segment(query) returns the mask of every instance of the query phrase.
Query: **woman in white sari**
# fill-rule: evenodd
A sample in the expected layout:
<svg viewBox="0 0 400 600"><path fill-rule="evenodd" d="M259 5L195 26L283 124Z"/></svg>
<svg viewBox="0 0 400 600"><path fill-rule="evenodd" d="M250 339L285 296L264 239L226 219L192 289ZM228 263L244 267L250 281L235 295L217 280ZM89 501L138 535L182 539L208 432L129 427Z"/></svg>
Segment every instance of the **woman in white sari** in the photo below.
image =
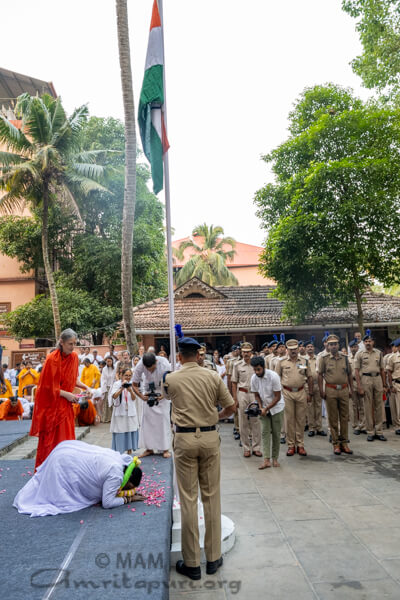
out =
<svg viewBox="0 0 400 600"><path fill-rule="evenodd" d="M113 407L113 411L110 428L112 435L112 449L121 453L126 452L130 453L138 448L138 422L136 406L136 397L131 383L132 371L131 367L122 367L120 379L114 382L111 392L110 397Z"/></svg>

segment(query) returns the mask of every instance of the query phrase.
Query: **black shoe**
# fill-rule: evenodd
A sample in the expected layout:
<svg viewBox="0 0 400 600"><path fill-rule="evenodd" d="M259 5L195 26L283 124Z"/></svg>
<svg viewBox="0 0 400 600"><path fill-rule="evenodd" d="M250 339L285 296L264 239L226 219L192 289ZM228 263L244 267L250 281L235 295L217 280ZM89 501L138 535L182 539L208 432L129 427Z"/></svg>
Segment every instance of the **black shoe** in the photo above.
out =
<svg viewBox="0 0 400 600"><path fill-rule="evenodd" d="M309 429L309 425L307 425L309 424L305 425L304 431L308 431Z"/></svg>
<svg viewBox="0 0 400 600"><path fill-rule="evenodd" d="M238 432L234 434L234 438L235 440L239 440L240 439L240 435Z"/></svg>
<svg viewBox="0 0 400 600"><path fill-rule="evenodd" d="M211 575L216 573L218 569L222 566L223 562L223 557L221 556L220 558L216 560L211 562L207 561L206 566L206 571L207 575Z"/></svg>
<svg viewBox="0 0 400 600"><path fill-rule="evenodd" d="M375 438L374 435L368 435L367 437L367 441L370 442L374 441Z"/></svg>
<svg viewBox="0 0 400 600"><path fill-rule="evenodd" d="M387 438L382 434L378 435L376 435L375 438L381 441L387 441Z"/></svg>
<svg viewBox="0 0 400 600"><path fill-rule="evenodd" d="M358 436L359 434L360 436L361 432L360 430L355 430L354 429L353 434Z"/></svg>
<svg viewBox="0 0 400 600"><path fill-rule="evenodd" d="M242 443L243 442L239 441L239 447L242 447ZM240 440L240 435L239 438Z"/></svg>
<svg viewBox="0 0 400 600"><path fill-rule="evenodd" d="M329 438L329 443L332 443L332 436L330 433Z"/></svg>
<svg viewBox="0 0 400 600"><path fill-rule="evenodd" d="M308 433L308 437L313 437L315 434L315 432L313 431L309 431Z"/></svg>
<svg viewBox="0 0 400 600"><path fill-rule="evenodd" d="M196 567L189 567L185 565L183 560L179 560L176 564L176 570L178 573L186 576L193 580L200 580L201 578L201 570L200 566Z"/></svg>
<svg viewBox="0 0 400 600"><path fill-rule="evenodd" d="M400 435L400 429L396 429L398 430L395 430L395 434L398 435Z"/></svg>
<svg viewBox="0 0 400 600"><path fill-rule="evenodd" d="M327 434L324 430L319 430L321 431L317 431L316 434L317 435L321 436L325 436L326 438Z"/></svg>
<svg viewBox="0 0 400 600"><path fill-rule="evenodd" d="M363 434L367 435L368 432L365 430L361 430L361 434Z"/></svg>
<svg viewBox="0 0 400 600"><path fill-rule="evenodd" d="M280 444L285 444L286 442L286 437L281 437L280 440Z"/></svg>

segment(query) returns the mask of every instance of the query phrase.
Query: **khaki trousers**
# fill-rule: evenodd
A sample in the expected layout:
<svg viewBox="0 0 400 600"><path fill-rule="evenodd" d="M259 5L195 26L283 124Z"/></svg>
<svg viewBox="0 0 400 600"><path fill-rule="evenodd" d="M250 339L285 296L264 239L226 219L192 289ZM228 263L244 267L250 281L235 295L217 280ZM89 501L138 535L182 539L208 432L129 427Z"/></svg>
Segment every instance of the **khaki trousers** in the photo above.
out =
<svg viewBox="0 0 400 600"><path fill-rule="evenodd" d="M283 410L273 415L269 413L265 416L260 416L261 427L262 433L263 455L265 459L271 459L271 441L272 443L272 458L278 460L280 448L280 437L282 424L283 420L284 410Z"/></svg>
<svg viewBox="0 0 400 600"><path fill-rule="evenodd" d="M176 475L181 507L181 534L182 554L185 565L192 567L200 566L200 553L198 519L198 490L199 486L204 509L205 531L204 547L207 561L215 561L221 557L221 511L220 488L220 439L217 431L201 432L198 428L195 433L174 433L174 456Z"/></svg>
<svg viewBox="0 0 400 600"><path fill-rule="evenodd" d="M390 392L389 400L392 422L395 429L400 429L400 384L395 382L392 383L395 392Z"/></svg>
<svg viewBox="0 0 400 600"><path fill-rule="evenodd" d="M239 407L239 420L240 438L242 445L244 451L260 451L261 443L261 435L260 422L258 417L248 417L244 412L250 403L254 401L254 395L244 392L238 391L237 395ZM251 443L250 440L250 432L251 434Z"/></svg>
<svg viewBox="0 0 400 600"><path fill-rule="evenodd" d="M285 404L286 434L287 444L289 448L295 446L304 446L304 430L306 418L307 406L307 397L304 389L297 392L290 392L289 390L283 389Z"/></svg>
<svg viewBox="0 0 400 600"><path fill-rule="evenodd" d="M234 426L237 431L240 431L239 422L239 418L238 413L237 411L234 415Z"/></svg>
<svg viewBox="0 0 400 600"><path fill-rule="evenodd" d="M370 435L383 435L383 417L382 413L383 395L383 388L381 376L379 375L374 377L366 376L361 376L361 383L364 390L364 398L365 420L367 432Z"/></svg>
<svg viewBox="0 0 400 600"><path fill-rule="evenodd" d="M341 390L336 390L326 386L325 390L326 396L326 405L330 430L332 437L332 444L337 445L343 442L347 443L348 439L349 402L349 390L347 387Z"/></svg>
<svg viewBox="0 0 400 600"><path fill-rule="evenodd" d="M322 430L322 401L319 390L318 385L314 382L313 395L311 398L311 403L307 406L308 418L309 430L314 432Z"/></svg>
<svg viewBox="0 0 400 600"><path fill-rule="evenodd" d="M350 399L350 418L353 429L361 431L365 431L365 420L364 401L363 397L358 394L357 390L353 388L352 396L351 394ZM356 382L354 382L354 386L356 387Z"/></svg>

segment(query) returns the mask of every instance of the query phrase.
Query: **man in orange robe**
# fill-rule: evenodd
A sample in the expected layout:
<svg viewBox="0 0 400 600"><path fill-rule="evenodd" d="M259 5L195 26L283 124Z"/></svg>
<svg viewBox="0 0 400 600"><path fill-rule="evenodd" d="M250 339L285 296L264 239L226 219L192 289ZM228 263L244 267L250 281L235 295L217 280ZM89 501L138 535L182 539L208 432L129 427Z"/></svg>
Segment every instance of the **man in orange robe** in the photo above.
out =
<svg viewBox="0 0 400 600"><path fill-rule="evenodd" d="M18 398L13 397L8 399L0 404L0 420L21 420L24 410L20 401Z"/></svg>
<svg viewBox="0 0 400 600"><path fill-rule="evenodd" d="M27 361L24 369L19 373L18 380L18 396L23 398L24 394L23 393L25 386L32 385L37 385L39 378L39 374L33 367L32 362Z"/></svg>
<svg viewBox="0 0 400 600"><path fill-rule="evenodd" d="M40 466L54 448L63 440L75 440L74 419L74 414L72 403L77 402L76 396L73 392L74 388L89 389L78 380L78 368L79 362L78 355L73 351L76 341L76 334L70 328L61 333L60 341L55 350L48 355L42 370L36 394L30 435L39 437L35 466L35 470Z"/></svg>

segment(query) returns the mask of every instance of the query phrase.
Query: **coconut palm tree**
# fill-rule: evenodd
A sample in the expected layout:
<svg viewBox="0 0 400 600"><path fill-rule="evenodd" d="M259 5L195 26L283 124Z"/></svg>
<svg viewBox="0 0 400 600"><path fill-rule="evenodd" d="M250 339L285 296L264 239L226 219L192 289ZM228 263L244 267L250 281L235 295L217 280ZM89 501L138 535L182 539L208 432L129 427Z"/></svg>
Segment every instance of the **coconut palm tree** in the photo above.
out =
<svg viewBox="0 0 400 600"><path fill-rule="evenodd" d="M49 289L53 312L55 338L59 337L61 327L59 310L53 272L49 259L48 238L48 220L49 210L53 204L58 203L70 212L74 212L82 224L76 199L80 195L85 196L93 190L107 190L99 183L104 173L104 168L94 162L100 151L79 152L80 133L88 115L87 106L81 106L68 118L59 99L46 94L33 97L26 93L18 97L15 111L19 121L16 126L0 114L0 142L6 146L7 151L0 151L0 188L4 193L0 198L0 212L5 213L21 212L25 205L40 212L42 220L42 250L44 267Z"/></svg>
<svg viewBox="0 0 400 600"><path fill-rule="evenodd" d="M116 0L117 28L120 67L125 121L125 188L123 212L121 266L121 284L122 310L127 348L133 354L137 345L133 314L132 285L132 261L133 233L136 197L136 138L135 115L130 52L127 0Z"/></svg>
<svg viewBox="0 0 400 600"><path fill-rule="evenodd" d="M210 285L238 285L238 281L226 265L227 260L232 261L236 252L235 250L236 242L232 237L224 237L224 231L222 227L204 224L196 226L193 230L191 238L181 243L179 247L174 253L176 257L182 260L184 256L184 251L188 248L193 249L193 253L187 263L177 273L175 279L176 284L180 285L191 278L195 276ZM231 247L231 250L226 250L227 245ZM200 238L199 243L197 243L196 238Z"/></svg>

